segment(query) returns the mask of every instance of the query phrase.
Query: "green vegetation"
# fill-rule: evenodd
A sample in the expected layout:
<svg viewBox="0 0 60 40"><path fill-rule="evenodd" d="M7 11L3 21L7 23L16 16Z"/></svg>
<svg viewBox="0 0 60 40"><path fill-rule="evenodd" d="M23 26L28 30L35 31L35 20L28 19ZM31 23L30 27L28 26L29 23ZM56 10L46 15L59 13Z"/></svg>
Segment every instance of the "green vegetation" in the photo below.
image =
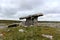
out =
<svg viewBox="0 0 60 40"><path fill-rule="evenodd" d="M0 24L3 24L8 25L14 23L19 23L23 21L15 20L0 20Z"/></svg>
<svg viewBox="0 0 60 40"><path fill-rule="evenodd" d="M0 23L20 23L22 21L14 20L0 20Z"/></svg>
<svg viewBox="0 0 60 40"><path fill-rule="evenodd" d="M19 23L23 21L17 20L0 20L0 23ZM60 21L38 21L38 23L60 23Z"/></svg>
<svg viewBox="0 0 60 40"><path fill-rule="evenodd" d="M3 34L3 36L0 36L0 40L51 40L48 38L46 38L41 35L43 34L52 35L53 36L53 40L60 40L60 29L56 28L48 27L46 26L42 27L43 26L34 27L36 26L32 27L34 26L29 27L25 27L21 26L20 27L12 28L0 29L0 34ZM22 31L19 31L19 29L23 29L25 31L20 32Z"/></svg>

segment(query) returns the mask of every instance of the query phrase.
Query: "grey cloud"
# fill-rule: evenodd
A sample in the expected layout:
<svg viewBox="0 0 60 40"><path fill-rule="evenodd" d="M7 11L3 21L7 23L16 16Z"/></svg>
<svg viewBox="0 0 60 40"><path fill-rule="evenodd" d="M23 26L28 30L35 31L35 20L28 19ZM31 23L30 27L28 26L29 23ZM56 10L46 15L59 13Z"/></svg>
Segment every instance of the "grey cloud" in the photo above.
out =
<svg viewBox="0 0 60 40"><path fill-rule="evenodd" d="M5 7L3 7L1 8L0 6L1 10L0 8L0 13L1 13L6 17L13 17L13 15L15 15L17 11L25 11L29 10L30 12L33 8L37 7L37 6L40 2L39 1L41 0L32 0L28 2L27 0L26 1L16 0L6 0L5 3L6 3ZM13 7L14 4L16 6L14 7ZM2 1L3 3L3 0ZM13 4L13 5L12 5L12 4Z"/></svg>
<svg viewBox="0 0 60 40"><path fill-rule="evenodd" d="M47 10L44 11L47 13L55 13L53 14L58 13L60 13L60 6L58 7Z"/></svg>
<svg viewBox="0 0 60 40"><path fill-rule="evenodd" d="M56 8L53 8L51 7L51 9L49 8L49 5L48 8L47 8L46 4L51 3L52 1L58 1L59 2L59 0L7 0L5 1L6 4L5 7L2 7L1 4L4 3L3 0L0 0L0 5L1 7L0 7L0 15L2 13L3 16L8 18L12 18L13 17L14 18L14 17L19 17L22 16L21 14L23 13L23 14L25 14L25 15L22 15L24 16L29 14L30 15L30 14L37 13L37 12L41 12L42 11L42 12L45 12L49 14L49 13L60 13L59 9L60 10L60 6ZM17 13L19 11L20 13ZM57 9L57 8L59 8ZM47 9L48 9L48 10Z"/></svg>

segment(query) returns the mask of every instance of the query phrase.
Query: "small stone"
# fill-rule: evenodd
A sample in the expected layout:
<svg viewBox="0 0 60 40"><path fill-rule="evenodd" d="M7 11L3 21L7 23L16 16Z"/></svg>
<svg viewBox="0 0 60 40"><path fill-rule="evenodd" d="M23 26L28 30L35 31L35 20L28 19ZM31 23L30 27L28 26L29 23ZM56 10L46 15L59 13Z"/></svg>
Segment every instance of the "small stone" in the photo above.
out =
<svg viewBox="0 0 60 40"><path fill-rule="evenodd" d="M48 38L52 40L53 38L53 36L49 35L42 34L42 36Z"/></svg>
<svg viewBox="0 0 60 40"><path fill-rule="evenodd" d="M0 34L0 36L3 36L3 34Z"/></svg>
<svg viewBox="0 0 60 40"><path fill-rule="evenodd" d="M27 27L29 26L25 26L23 27Z"/></svg>
<svg viewBox="0 0 60 40"><path fill-rule="evenodd" d="M19 29L19 32L24 32L24 30L23 29Z"/></svg>

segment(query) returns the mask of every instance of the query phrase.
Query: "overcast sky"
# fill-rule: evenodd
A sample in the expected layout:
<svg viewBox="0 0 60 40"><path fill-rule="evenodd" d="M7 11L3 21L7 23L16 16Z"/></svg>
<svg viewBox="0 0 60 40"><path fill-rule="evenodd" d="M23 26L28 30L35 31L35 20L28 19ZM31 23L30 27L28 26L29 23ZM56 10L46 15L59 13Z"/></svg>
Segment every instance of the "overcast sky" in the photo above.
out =
<svg viewBox="0 0 60 40"><path fill-rule="evenodd" d="M36 13L40 13L40 12L44 14L45 15L41 17L40 16L38 20L45 21L60 21L59 17L60 19L60 0L0 0L0 19L11 20L19 20L19 16L20 17L31 15Z"/></svg>

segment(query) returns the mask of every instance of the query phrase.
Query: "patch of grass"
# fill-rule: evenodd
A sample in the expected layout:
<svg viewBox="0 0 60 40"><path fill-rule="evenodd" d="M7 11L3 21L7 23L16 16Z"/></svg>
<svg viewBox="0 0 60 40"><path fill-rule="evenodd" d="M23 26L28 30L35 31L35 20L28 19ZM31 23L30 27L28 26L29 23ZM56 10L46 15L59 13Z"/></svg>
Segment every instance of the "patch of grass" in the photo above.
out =
<svg viewBox="0 0 60 40"><path fill-rule="evenodd" d="M50 40L50 39L43 37L42 38L42 34L52 35L53 36L53 40L60 40L60 31L58 31L58 28L46 27L48 26L41 27L43 26L35 27L36 26L32 27L27 27L19 26L21 27L12 28L0 29L0 33L4 34L2 38L0 39L7 40ZM23 29L25 31L23 32L19 32L19 29ZM59 28L59 30L60 30L60 29ZM8 30L10 31L7 31Z"/></svg>

